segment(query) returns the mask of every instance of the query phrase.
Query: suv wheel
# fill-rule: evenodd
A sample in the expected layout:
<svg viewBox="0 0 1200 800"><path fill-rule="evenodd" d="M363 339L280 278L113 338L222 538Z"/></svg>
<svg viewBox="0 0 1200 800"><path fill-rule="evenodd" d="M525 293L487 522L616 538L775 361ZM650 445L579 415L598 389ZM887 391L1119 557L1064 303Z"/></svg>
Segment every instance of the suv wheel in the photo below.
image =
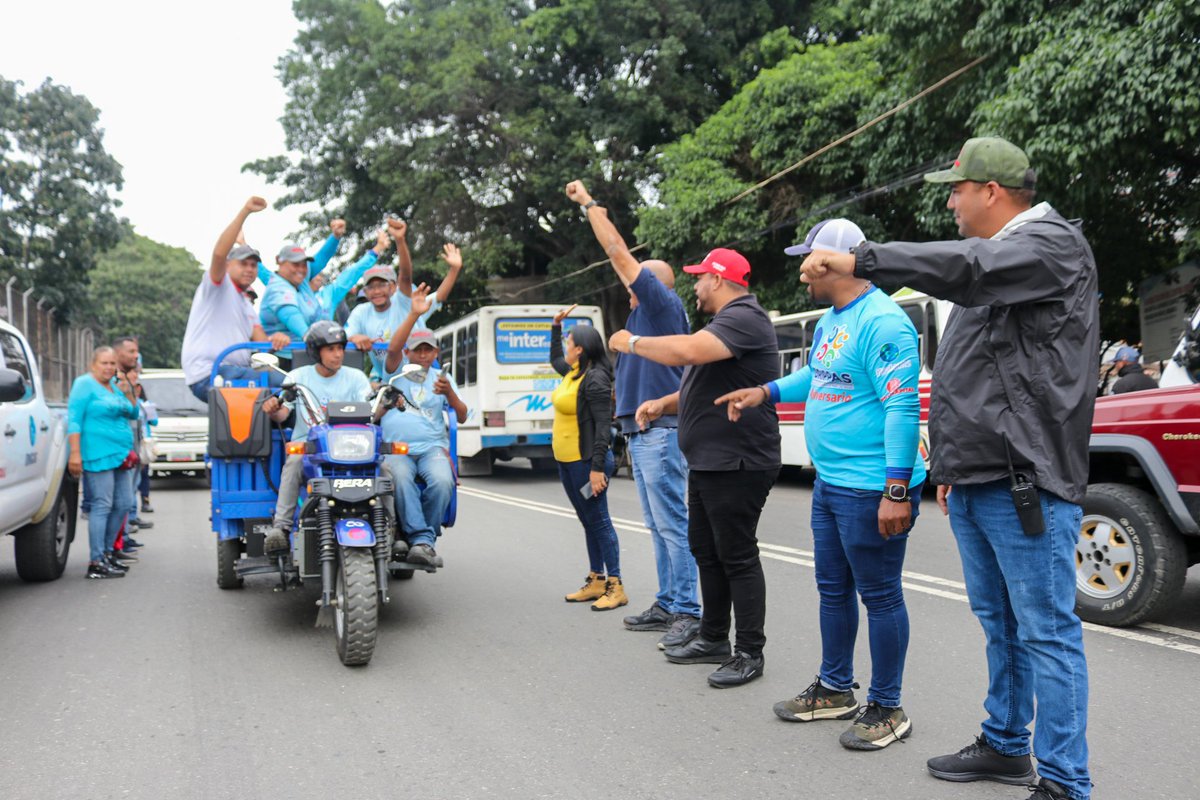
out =
<svg viewBox="0 0 1200 800"><path fill-rule="evenodd" d="M1120 484L1103 483L1089 486L1083 509L1083 518L1076 548L1077 585L1076 612L1082 620L1112 626L1132 626L1171 606L1183 589L1187 567L1186 549L1182 538L1165 514L1157 498L1143 490Z"/></svg>

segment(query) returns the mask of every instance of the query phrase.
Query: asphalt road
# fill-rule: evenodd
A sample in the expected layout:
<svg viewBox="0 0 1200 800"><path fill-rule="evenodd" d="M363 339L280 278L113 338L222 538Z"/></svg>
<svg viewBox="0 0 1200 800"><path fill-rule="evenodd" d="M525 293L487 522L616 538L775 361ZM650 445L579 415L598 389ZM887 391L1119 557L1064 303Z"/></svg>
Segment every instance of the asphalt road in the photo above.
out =
<svg viewBox="0 0 1200 800"><path fill-rule="evenodd" d="M772 492L760 530L769 592L765 677L745 687L717 692L704 683L710 667L670 665L654 646L658 634L623 631L619 611L603 614L560 600L587 572L581 532L555 477L515 467L464 483L458 524L441 541L447 569L395 585L371 665L353 670L339 664L330 631L313 629L315 587L277 595L268 577L250 578L242 591L219 591L215 585L215 552L203 480L172 479L155 483L156 528L145 533L142 560L123 581L85 582L86 534L81 526L64 579L33 586L18 581L7 541L0 555L0 799L133 798L217 800L302 797L549 798L596 796L623 798L1025 798L1025 789L991 784L948 785L925 774L924 759L968 744L978 729L985 683L982 635L968 609L950 529L929 497L909 548L907 580L912 632L903 703L915 726L912 738L878 753L848 753L836 743L844 723L788 724L773 718L771 705L808 685L818 665L817 608L807 525L810 483L791 475ZM1193 570L1180 610L1156 627L1085 634L1091 674L1090 740L1096 799L1196 798L1197 669L1200 665L1200 570ZM631 611L654 601L654 560L631 481L616 480L611 491ZM859 681L868 679L865 619L859 646Z"/></svg>

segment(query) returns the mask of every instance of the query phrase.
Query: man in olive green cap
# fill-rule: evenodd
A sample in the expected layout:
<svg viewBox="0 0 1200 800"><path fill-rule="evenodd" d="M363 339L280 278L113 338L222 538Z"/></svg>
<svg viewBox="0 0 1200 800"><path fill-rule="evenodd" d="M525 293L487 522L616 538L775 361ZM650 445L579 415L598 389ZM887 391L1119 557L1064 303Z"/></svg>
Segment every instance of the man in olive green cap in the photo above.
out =
<svg viewBox="0 0 1200 800"><path fill-rule="evenodd" d="M929 759L928 770L937 778L953 781L989 780L1012 784L1034 784L1029 725L1038 717L1033 741L1041 777L1030 800L1089 800L1091 789L1086 738L1088 681L1080 621L1074 612L1076 578L1075 549L1088 477L1088 447L1097 374L1098 332L1097 274L1093 255L1077 224L1066 220L1045 202L1033 205L1036 177L1023 150L1002 138L970 138L950 168L924 176L931 183L950 183L949 207L963 240L925 243L864 243L848 254L814 250L801 267L804 282L833 272L909 287L955 303L934 368L929 424L932 449L930 481L938 485L938 505L950 518L960 553L970 603L985 632L989 680L982 731L971 744L956 753Z"/></svg>

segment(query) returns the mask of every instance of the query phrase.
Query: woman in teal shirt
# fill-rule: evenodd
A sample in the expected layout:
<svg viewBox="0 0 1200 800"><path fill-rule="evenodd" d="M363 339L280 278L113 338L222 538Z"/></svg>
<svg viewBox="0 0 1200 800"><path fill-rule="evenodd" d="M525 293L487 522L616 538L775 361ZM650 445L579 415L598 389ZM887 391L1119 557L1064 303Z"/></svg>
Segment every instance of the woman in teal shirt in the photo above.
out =
<svg viewBox="0 0 1200 800"><path fill-rule="evenodd" d="M123 577L125 570L113 557L112 551L126 511L133 506L133 469L121 469L134 445L130 421L137 419L138 414L131 388L123 381L113 384L118 367L112 347L100 347L94 351L89 373L74 380L68 401L68 435L70 450L68 469L75 478L82 477L91 506L88 518L89 530L90 562L87 573L89 579Z"/></svg>

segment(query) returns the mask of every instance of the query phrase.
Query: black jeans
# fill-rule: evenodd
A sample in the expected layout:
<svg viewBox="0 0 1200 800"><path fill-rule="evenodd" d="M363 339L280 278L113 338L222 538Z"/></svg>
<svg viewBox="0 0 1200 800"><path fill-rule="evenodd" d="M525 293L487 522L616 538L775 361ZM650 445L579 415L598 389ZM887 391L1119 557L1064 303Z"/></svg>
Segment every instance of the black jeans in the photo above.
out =
<svg viewBox="0 0 1200 800"><path fill-rule="evenodd" d="M731 607L737 620L735 649L756 657L761 655L765 644L765 580L758 549L756 529L766 499L780 472L776 470L689 471L688 497L689 513L689 545L698 566L703 606L700 635L711 641L727 640L731 625Z"/></svg>

